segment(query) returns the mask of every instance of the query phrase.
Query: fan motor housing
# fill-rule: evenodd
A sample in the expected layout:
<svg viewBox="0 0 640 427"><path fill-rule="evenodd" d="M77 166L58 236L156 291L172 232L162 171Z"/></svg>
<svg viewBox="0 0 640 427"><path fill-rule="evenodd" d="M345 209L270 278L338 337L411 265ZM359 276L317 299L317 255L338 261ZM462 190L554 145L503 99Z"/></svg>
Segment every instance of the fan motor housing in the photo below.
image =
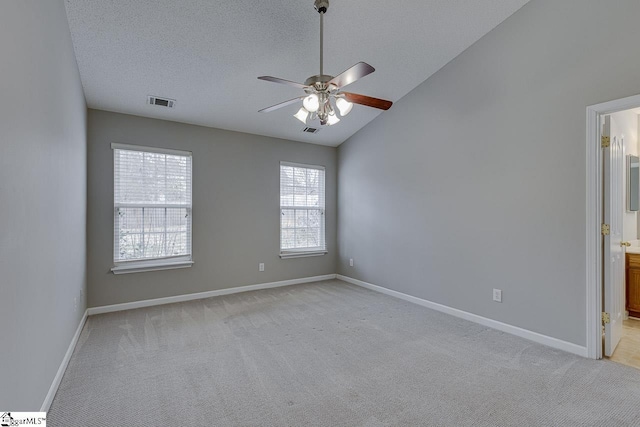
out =
<svg viewBox="0 0 640 427"><path fill-rule="evenodd" d="M310 77L305 81L305 85L310 86L314 86L317 90L322 90L326 88L326 84L334 78L335 77L330 75L326 75L322 74L324 75L315 75Z"/></svg>

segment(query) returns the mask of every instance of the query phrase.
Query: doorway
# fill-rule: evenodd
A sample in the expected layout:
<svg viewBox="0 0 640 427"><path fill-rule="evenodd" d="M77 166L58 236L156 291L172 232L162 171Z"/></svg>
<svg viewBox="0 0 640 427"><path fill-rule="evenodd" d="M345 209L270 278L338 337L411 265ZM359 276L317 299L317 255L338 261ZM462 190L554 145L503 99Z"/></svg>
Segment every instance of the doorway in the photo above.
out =
<svg viewBox="0 0 640 427"><path fill-rule="evenodd" d="M604 357L640 368L640 321L633 318L638 314L633 306L635 299L640 299L640 232L638 207L640 203L639 148L638 144L640 104L640 95L587 107L587 307L587 355L591 358L599 359Z"/></svg>

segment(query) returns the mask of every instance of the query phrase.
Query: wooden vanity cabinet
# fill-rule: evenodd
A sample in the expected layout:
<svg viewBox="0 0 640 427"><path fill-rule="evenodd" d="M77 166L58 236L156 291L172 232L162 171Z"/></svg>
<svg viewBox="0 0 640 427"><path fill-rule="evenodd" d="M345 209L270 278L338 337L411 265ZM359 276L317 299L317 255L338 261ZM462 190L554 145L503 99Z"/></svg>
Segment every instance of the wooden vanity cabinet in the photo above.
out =
<svg viewBox="0 0 640 427"><path fill-rule="evenodd" d="M640 254L626 253L626 309L632 317L640 318Z"/></svg>

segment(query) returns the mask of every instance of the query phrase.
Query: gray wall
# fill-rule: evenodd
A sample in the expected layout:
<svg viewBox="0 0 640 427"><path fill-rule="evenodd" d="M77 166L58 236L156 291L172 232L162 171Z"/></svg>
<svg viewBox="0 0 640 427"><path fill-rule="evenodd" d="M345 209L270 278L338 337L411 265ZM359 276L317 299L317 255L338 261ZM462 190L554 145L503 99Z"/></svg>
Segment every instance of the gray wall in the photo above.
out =
<svg viewBox="0 0 640 427"><path fill-rule="evenodd" d="M640 93L640 58L638 54L640 3L636 0L603 1L595 0L533 0L516 13L339 147L338 196L339 273L581 345L586 345L585 235L586 151L585 146L586 106ZM492 302L492 288L503 289L503 304ZM348 258L354 258L355 267L349 267Z"/></svg>
<svg viewBox="0 0 640 427"><path fill-rule="evenodd" d="M68 27L63 1L2 0L0 5L0 179L0 336L3 344L0 353L0 408L15 411L39 411L85 309L84 297L86 278L86 108Z"/></svg>
<svg viewBox="0 0 640 427"><path fill-rule="evenodd" d="M88 249L89 307L235 287L239 286L336 273L336 162L337 150L333 148L191 125L89 109L88 192ZM193 151L193 268L115 275L109 272L113 264L113 154L109 145L114 142ZM326 169L326 223L328 256L280 260L279 255L279 164L280 160L324 165ZM265 262L265 272L258 272L259 262Z"/></svg>

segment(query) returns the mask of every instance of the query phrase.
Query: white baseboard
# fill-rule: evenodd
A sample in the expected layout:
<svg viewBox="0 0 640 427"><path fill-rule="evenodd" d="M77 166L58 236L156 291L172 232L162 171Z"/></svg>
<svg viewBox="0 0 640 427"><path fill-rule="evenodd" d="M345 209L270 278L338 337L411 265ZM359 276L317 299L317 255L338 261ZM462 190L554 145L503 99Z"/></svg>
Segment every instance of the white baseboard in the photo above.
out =
<svg viewBox="0 0 640 427"><path fill-rule="evenodd" d="M266 283L237 287L223 289L175 296L117 304L90 308L86 311L88 315L93 315L120 311L139 308L154 306L200 299L263 289L273 288L319 281L335 279L335 274L318 276L295 279Z"/></svg>
<svg viewBox="0 0 640 427"><path fill-rule="evenodd" d="M59 386L70 360L79 338L88 316L87 310L85 310L77 329L72 339L59 368L41 407L40 412L46 412L48 411L57 391Z"/></svg>
<svg viewBox="0 0 640 427"><path fill-rule="evenodd" d="M404 300L485 326L527 339L532 341L584 357L588 357L586 347L581 346L501 322L436 303L349 277L337 274L325 275L237 287L204 292L104 306L89 308L84 313L40 410L42 412L48 411L70 360L88 316L105 313L193 300L270 288L280 287L326 280L337 279Z"/></svg>
<svg viewBox="0 0 640 427"><path fill-rule="evenodd" d="M340 280L407 301L441 312L507 333L517 336L554 348L584 357L588 357L587 352L587 348L582 346L511 325L457 309L416 297L386 288L368 283L363 281L338 274L336 278Z"/></svg>

